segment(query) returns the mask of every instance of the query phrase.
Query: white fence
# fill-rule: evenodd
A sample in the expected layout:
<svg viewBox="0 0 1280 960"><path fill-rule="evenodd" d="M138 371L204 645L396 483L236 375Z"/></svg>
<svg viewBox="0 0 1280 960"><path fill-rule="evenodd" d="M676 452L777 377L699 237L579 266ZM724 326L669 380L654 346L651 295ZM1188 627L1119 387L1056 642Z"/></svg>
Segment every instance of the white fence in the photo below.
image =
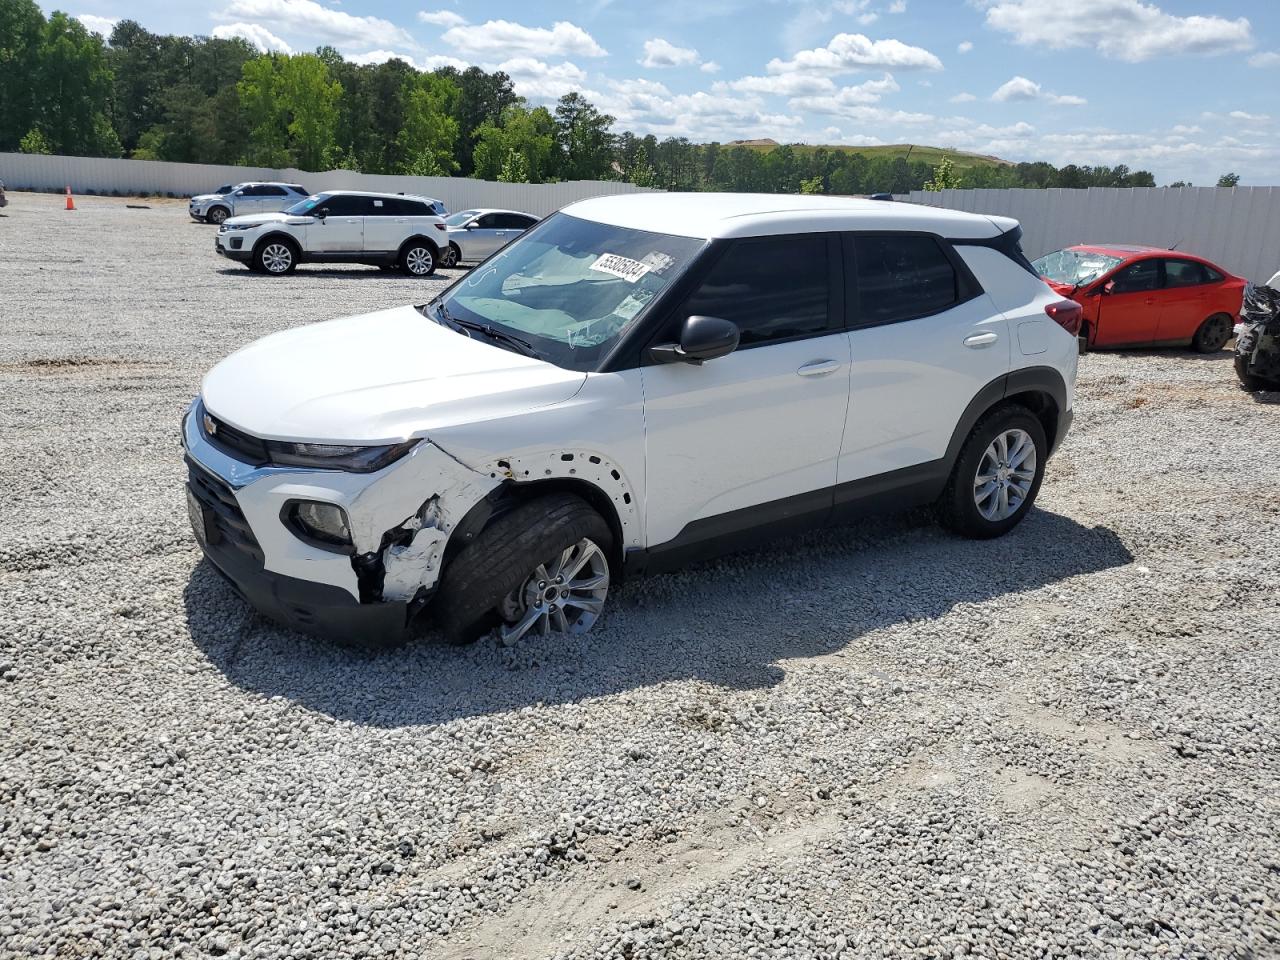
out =
<svg viewBox="0 0 1280 960"><path fill-rule="evenodd" d="M910 193L909 201L973 212L1009 216L1019 220L1024 230L1023 249L1031 259L1063 247L1084 242L1146 244L1195 252L1254 282L1266 282L1280 267L1280 187L1240 187L1232 189L1196 188L984 189Z"/></svg>
<svg viewBox="0 0 1280 960"><path fill-rule="evenodd" d="M476 207L509 208L544 216L572 202L595 196L651 191L620 181L572 181L550 184L513 184L454 177L425 177L363 174L344 170L310 173L292 169L275 169L151 161L0 153L0 177L10 190L60 190L69 185L74 192L189 196L210 191L222 184L253 180L268 180L298 183L313 192L330 189L344 189L415 193L442 200L451 212Z"/></svg>

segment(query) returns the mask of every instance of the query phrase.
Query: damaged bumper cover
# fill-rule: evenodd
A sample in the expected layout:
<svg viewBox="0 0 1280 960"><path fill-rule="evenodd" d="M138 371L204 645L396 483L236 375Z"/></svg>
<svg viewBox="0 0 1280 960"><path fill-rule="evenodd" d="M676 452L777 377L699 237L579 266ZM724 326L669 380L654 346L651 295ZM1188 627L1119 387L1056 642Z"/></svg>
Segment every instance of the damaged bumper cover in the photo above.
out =
<svg viewBox="0 0 1280 960"><path fill-rule="evenodd" d="M182 429L188 469L188 505L194 532L209 560L258 611L285 625L348 643L377 646L403 638L413 617L435 591L449 535L471 507L483 499L499 481L466 466L425 439L398 461L372 474L252 464L238 458L205 434L200 417L187 415ZM303 541L284 520L287 503L301 499L339 506L347 515L353 548L339 551Z"/></svg>

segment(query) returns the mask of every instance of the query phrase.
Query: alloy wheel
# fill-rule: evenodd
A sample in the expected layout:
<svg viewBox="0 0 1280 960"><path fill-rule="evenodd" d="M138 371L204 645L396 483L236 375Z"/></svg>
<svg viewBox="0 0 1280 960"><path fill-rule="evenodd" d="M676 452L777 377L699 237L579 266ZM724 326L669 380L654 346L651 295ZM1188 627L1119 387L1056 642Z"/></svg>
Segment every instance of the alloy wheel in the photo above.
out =
<svg viewBox="0 0 1280 960"><path fill-rule="evenodd" d="M424 247L415 247L406 252L405 263L408 271L414 275L421 276L429 274L434 266L434 259L430 250Z"/></svg>
<svg viewBox="0 0 1280 960"><path fill-rule="evenodd" d="M986 449L979 463L974 480L973 489L974 502L983 518L991 522L1003 521L1017 512L1029 496L1036 476L1037 458L1035 443L1026 431L1016 428L999 433Z"/></svg>
<svg viewBox="0 0 1280 960"><path fill-rule="evenodd" d="M580 635L589 631L598 618L606 600L610 583L609 564L604 552L591 538L583 538L560 553L558 557L537 566L522 585L505 598L500 608L504 622L497 630L499 640L505 645L512 644L531 631L543 636L556 635Z"/></svg>
<svg viewBox="0 0 1280 960"><path fill-rule="evenodd" d="M282 243L273 243L265 247L261 257L264 268L270 273L277 274L286 272L293 263L293 254L289 247Z"/></svg>

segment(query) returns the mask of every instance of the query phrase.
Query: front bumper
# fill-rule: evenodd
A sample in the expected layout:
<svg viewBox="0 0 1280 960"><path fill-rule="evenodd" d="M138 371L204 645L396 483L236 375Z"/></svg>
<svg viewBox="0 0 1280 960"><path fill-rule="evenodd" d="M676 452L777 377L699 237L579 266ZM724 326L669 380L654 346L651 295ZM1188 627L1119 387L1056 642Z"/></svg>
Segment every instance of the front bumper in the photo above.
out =
<svg viewBox="0 0 1280 960"><path fill-rule="evenodd" d="M215 251L222 256L240 262L249 262L252 255L252 248L244 242L244 236L232 238L222 232L215 237ZM231 244L238 240L241 245L238 249Z"/></svg>
<svg viewBox="0 0 1280 960"><path fill-rule="evenodd" d="M204 434L201 405L194 404L183 425L193 529L207 558L257 610L283 624L342 642L377 647L403 639L411 630L411 617L434 592L440 573L449 532L498 482L471 470L427 441L422 442L401 459L373 474L293 467L264 466L246 462ZM282 519L287 503L298 499L333 503L347 513L361 570L377 569L373 581L358 572L351 554L322 549L298 538Z"/></svg>

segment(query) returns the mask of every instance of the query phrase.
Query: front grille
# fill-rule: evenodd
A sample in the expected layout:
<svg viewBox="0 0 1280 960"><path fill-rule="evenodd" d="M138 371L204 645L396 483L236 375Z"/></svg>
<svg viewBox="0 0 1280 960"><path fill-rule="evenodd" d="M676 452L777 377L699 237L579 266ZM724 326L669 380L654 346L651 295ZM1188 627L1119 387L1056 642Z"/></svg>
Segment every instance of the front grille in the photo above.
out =
<svg viewBox="0 0 1280 960"><path fill-rule="evenodd" d="M212 422L214 428L212 433L205 429L205 423L201 422L200 427L206 438L223 452L241 461L257 466L265 465L270 461L265 441L237 429L214 416L206 410L204 415Z"/></svg>
<svg viewBox="0 0 1280 960"><path fill-rule="evenodd" d="M232 491L225 483L188 458L189 475L188 480L190 489L200 503L209 509L208 515L217 531L207 531L211 545L226 546L250 557L260 566L264 563L264 555L254 534L238 504Z"/></svg>

